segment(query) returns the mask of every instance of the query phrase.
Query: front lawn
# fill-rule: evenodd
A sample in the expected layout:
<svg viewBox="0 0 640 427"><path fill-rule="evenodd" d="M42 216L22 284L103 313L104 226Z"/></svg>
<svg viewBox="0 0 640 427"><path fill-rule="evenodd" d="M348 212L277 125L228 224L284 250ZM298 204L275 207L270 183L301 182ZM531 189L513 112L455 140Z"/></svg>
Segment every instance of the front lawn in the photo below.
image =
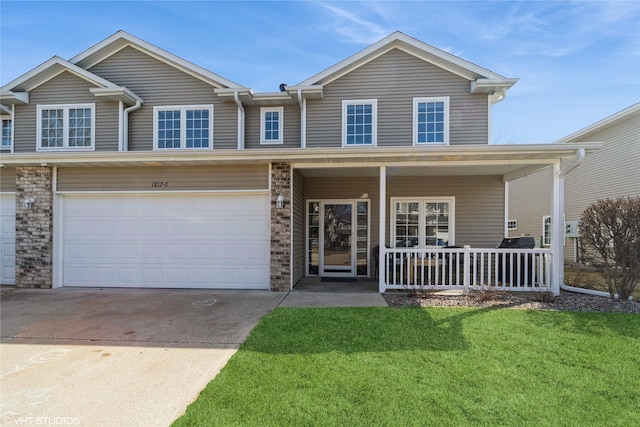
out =
<svg viewBox="0 0 640 427"><path fill-rule="evenodd" d="M280 308L265 317L219 375L208 385L174 426L358 426L561 425L640 426L640 316L634 314L558 312L529 310L448 308L357 308L311 309Z"/></svg>

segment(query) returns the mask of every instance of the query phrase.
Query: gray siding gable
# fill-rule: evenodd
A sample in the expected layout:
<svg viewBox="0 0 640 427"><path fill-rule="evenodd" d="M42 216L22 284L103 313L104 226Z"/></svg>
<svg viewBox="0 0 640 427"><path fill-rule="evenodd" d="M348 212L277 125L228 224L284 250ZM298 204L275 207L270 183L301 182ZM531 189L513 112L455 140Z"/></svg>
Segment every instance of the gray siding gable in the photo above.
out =
<svg viewBox="0 0 640 427"><path fill-rule="evenodd" d="M214 87L133 47L128 46L105 59L91 68L91 72L129 89L144 100L142 107L129 115L129 150L134 151L153 150L153 107L157 106L214 104L214 140L213 145L215 149L225 148L232 149L237 147L237 107L232 103L223 102L214 95Z"/></svg>
<svg viewBox="0 0 640 427"><path fill-rule="evenodd" d="M413 98L450 96L450 145L475 144L488 144L488 115L489 103L487 95L470 95L470 81L398 49L394 49L324 86L323 100L307 102L307 147L341 147L342 100L377 99L378 105L378 146L411 146L413 141Z"/></svg>
<svg viewBox="0 0 640 427"><path fill-rule="evenodd" d="M118 103L100 100L89 91L96 86L68 71L64 71L31 91L29 105L17 105L14 121L14 149L15 153L35 152L37 140L37 106L45 104L64 104L95 103L95 142L95 151L118 151Z"/></svg>

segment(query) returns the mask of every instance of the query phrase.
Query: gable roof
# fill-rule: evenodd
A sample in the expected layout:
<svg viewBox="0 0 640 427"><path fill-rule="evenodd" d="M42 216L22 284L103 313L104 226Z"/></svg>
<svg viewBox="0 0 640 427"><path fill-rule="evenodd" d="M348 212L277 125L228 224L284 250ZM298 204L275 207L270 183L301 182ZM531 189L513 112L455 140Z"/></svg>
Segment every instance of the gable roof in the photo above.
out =
<svg viewBox="0 0 640 427"><path fill-rule="evenodd" d="M120 30L111 36L72 58L68 61L84 69L88 69L128 46L132 47L209 84L217 88L245 88L234 82L205 69L147 42L124 31Z"/></svg>
<svg viewBox="0 0 640 427"><path fill-rule="evenodd" d="M468 80L471 82L471 93L479 93L496 94L495 101L501 100L504 96L504 92L516 83L518 79L508 78L498 74L406 35L397 31L390 35L344 60L296 85L303 87L328 84L379 57L393 49L398 49Z"/></svg>
<svg viewBox="0 0 640 427"><path fill-rule="evenodd" d="M135 103L139 98L129 90L75 65L57 56L55 56L47 61L7 84L0 89L0 99L3 105L20 104L28 103L28 92L34 89L66 71L96 86L92 91L96 96L103 96L103 94L108 92L115 99L121 100L128 104Z"/></svg>
<svg viewBox="0 0 640 427"><path fill-rule="evenodd" d="M589 134L597 132L614 125L622 121L637 115L640 120L640 102L588 126L569 135L554 142L555 143L563 143L579 141L586 138Z"/></svg>

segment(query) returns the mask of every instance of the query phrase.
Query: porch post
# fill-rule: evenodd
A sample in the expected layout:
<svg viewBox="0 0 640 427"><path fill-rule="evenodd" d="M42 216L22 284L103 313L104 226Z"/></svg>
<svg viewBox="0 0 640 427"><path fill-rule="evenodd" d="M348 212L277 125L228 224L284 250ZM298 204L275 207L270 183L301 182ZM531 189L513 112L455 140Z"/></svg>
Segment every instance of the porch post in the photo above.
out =
<svg viewBox="0 0 640 427"><path fill-rule="evenodd" d="M385 234L386 214L386 166L380 166L380 172L379 191L380 195L379 200L379 257L378 269L379 289L380 294L386 292L386 277L385 279L386 271L386 248L385 244L386 238Z"/></svg>
<svg viewBox="0 0 640 427"><path fill-rule="evenodd" d="M552 166L553 181L551 208L551 242L552 262L551 289L554 295L559 295L560 291L560 285L563 284L564 277L564 179L561 175L560 170L560 162L556 161Z"/></svg>

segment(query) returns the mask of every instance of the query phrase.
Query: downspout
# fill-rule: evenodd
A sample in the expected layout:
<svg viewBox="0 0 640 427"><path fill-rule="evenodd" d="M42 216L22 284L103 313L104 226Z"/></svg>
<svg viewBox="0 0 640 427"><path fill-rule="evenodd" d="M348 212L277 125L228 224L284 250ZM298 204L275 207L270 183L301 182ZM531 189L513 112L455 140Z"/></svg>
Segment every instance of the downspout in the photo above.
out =
<svg viewBox="0 0 640 427"><path fill-rule="evenodd" d="M128 141L129 143L128 132L128 121L129 113L138 109L141 107L142 103L139 99L133 106L126 108L123 112L123 151L129 151L129 146Z"/></svg>
<svg viewBox="0 0 640 427"><path fill-rule="evenodd" d="M118 101L118 151L120 152L124 151L124 141L123 137L124 131L124 105L123 101Z"/></svg>
<svg viewBox="0 0 640 427"><path fill-rule="evenodd" d="M577 152L575 158L561 169L559 174L561 179L563 178L579 165L584 160L585 154L585 148L580 148ZM566 291L606 297L610 297L610 293L606 292L580 288L566 285L564 283L564 276L560 282L560 288Z"/></svg>
<svg viewBox="0 0 640 427"><path fill-rule="evenodd" d="M302 94L302 90L298 88L297 92L298 98L301 114L301 133L300 140L301 148L306 148L306 103L304 99L303 101Z"/></svg>
<svg viewBox="0 0 640 427"><path fill-rule="evenodd" d="M245 147L245 135L244 137L245 129L245 110L240 101L238 91L234 91L234 99L238 107L238 137L237 146L239 150L243 150Z"/></svg>

